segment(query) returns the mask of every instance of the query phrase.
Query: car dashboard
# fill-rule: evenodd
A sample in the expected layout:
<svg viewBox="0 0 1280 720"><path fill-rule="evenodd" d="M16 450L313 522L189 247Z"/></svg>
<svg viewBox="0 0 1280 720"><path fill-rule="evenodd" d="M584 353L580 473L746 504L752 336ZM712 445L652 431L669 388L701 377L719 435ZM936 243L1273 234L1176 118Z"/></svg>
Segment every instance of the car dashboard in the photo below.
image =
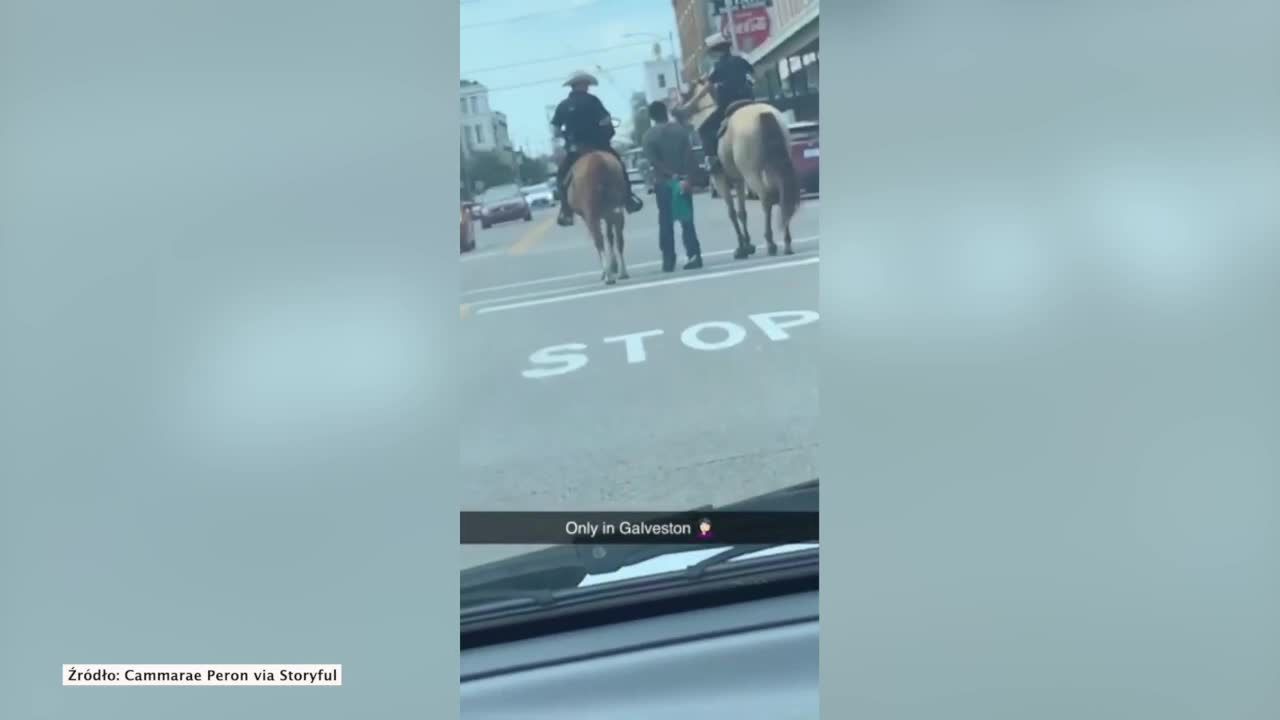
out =
<svg viewBox="0 0 1280 720"><path fill-rule="evenodd" d="M786 720L818 718L818 594L816 590L639 619L464 650L461 656L461 717L470 720L507 718L571 720L607 718L617 720L678 717Z"/></svg>

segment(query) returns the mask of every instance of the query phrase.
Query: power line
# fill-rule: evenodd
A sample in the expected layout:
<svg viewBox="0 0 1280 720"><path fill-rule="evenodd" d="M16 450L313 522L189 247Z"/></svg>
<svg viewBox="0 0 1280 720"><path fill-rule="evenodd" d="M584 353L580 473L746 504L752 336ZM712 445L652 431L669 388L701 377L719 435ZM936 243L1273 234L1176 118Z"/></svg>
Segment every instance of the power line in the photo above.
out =
<svg viewBox="0 0 1280 720"><path fill-rule="evenodd" d="M565 76L559 76L559 77L493 88L486 88L489 93L518 89L552 83L564 83ZM645 65L647 61L614 66L609 68L600 68L601 71L607 72L641 66Z"/></svg>
<svg viewBox="0 0 1280 720"><path fill-rule="evenodd" d="M584 8L588 5L579 5L577 6L569 7L552 10L541 11L503 19L477 22L459 26L461 30L480 27L486 27L507 24L545 16L563 14Z"/></svg>
<svg viewBox="0 0 1280 720"><path fill-rule="evenodd" d="M645 41L611 46L556 56L507 64L474 69L460 74L465 75L473 75L477 73L513 68L533 64L553 61L619 49L649 45L651 42Z"/></svg>

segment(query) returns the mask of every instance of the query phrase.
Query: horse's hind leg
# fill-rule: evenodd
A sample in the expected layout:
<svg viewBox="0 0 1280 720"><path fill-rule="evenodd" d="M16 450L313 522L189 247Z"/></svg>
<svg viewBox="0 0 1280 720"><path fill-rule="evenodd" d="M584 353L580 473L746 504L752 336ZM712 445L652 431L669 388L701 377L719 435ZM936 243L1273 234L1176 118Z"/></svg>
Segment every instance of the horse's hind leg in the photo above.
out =
<svg viewBox="0 0 1280 720"><path fill-rule="evenodd" d="M790 225L789 221L784 221L783 225L784 233L784 255L790 255L794 254L792 248L792 235L790 229Z"/></svg>
<svg viewBox="0 0 1280 720"><path fill-rule="evenodd" d="M609 255L609 272L616 276L620 275L621 265L621 255L619 251L616 223L611 214L604 219L605 226L606 244Z"/></svg>
<svg viewBox="0 0 1280 720"><path fill-rule="evenodd" d="M743 258L747 257L755 253L756 248L751 242L747 222L746 202L747 188L745 181L737 184L736 190L737 200L737 210L736 217L741 227L739 252ZM739 257L737 252L734 257Z"/></svg>
<svg viewBox="0 0 1280 720"><path fill-rule="evenodd" d="M613 232L613 242L617 256L618 266L618 275L619 279L628 279L629 275L626 265L624 251L624 231L625 220L622 214L618 213L612 226Z"/></svg>
<svg viewBox="0 0 1280 720"><path fill-rule="evenodd" d="M726 178L721 175L718 184L718 189L725 202L727 212L735 233L737 244L734 254L734 259L744 259L750 254L747 249L749 242L744 236L743 229L739 221L733 205L733 195L734 185Z"/></svg>
<svg viewBox="0 0 1280 720"><path fill-rule="evenodd" d="M735 232L735 238L740 248L743 244L742 231L737 219L733 205L732 184L722 175L714 178L718 191L725 203L727 213Z"/></svg>
<svg viewBox="0 0 1280 720"><path fill-rule="evenodd" d="M607 284L614 284L614 278L610 262L611 248L606 248L606 242L604 233L601 227L601 220L597 217L586 218L588 229L599 257L602 270L601 279Z"/></svg>
<svg viewBox="0 0 1280 720"><path fill-rule="evenodd" d="M774 205L771 198L762 198L762 204L764 212L765 229L764 234L770 256L774 256L778 253L778 248L774 240L772 221L772 216Z"/></svg>

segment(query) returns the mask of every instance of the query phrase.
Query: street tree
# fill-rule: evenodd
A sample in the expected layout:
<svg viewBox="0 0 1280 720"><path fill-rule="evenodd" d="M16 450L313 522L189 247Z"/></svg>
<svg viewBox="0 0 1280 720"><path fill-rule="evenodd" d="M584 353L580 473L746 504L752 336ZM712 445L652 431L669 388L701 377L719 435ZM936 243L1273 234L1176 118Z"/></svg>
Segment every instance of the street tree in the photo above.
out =
<svg viewBox="0 0 1280 720"><path fill-rule="evenodd" d="M466 174L473 183L477 181L482 182L486 188L515 182L516 176L515 169L505 162L497 153L489 151L472 153L470 160L466 165L467 170Z"/></svg>
<svg viewBox="0 0 1280 720"><path fill-rule="evenodd" d="M520 174L523 182L527 184L533 184L545 181L549 175L546 158L539 157L534 157L526 156L521 159Z"/></svg>

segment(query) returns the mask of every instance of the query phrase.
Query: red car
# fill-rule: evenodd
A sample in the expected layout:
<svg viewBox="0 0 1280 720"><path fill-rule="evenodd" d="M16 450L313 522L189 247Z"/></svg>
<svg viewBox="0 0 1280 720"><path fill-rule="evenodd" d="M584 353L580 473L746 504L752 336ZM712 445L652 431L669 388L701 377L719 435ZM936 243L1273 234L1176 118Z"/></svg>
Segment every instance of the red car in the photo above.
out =
<svg viewBox="0 0 1280 720"><path fill-rule="evenodd" d="M528 201L517 185L503 185L486 190L480 200L480 213L481 225L483 229L489 229L492 225L513 220L521 219L525 221L532 221L532 211Z"/></svg>
<svg viewBox="0 0 1280 720"><path fill-rule="evenodd" d="M819 123L814 120L789 124L788 128L791 139L791 157L803 192L819 193ZM755 193L748 191L748 198L756 199ZM712 186L712 197L718 197L718 194Z"/></svg>
<svg viewBox="0 0 1280 720"><path fill-rule="evenodd" d="M815 193L819 192L819 126L817 121L793 123L789 126L792 158L801 186L806 192Z"/></svg>

